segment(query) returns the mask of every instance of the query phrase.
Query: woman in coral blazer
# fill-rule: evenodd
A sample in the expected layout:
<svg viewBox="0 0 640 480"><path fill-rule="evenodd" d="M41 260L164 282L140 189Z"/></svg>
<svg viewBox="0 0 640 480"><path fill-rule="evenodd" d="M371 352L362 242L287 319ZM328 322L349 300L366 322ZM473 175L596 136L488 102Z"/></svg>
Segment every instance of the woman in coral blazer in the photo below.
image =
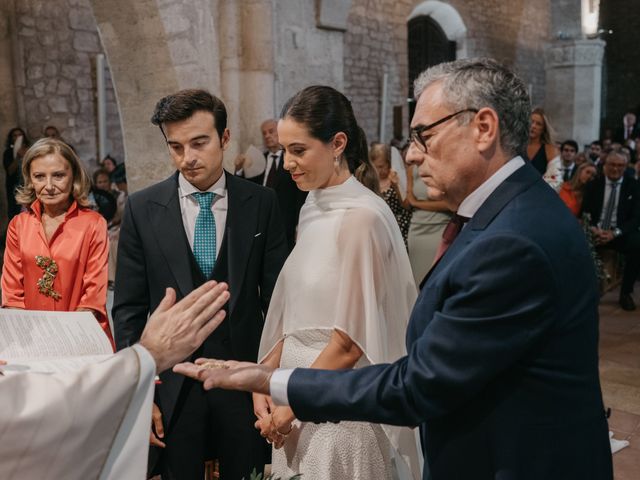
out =
<svg viewBox="0 0 640 480"><path fill-rule="evenodd" d="M108 337L112 340L106 309L108 245L106 222L100 214L88 208L87 198L90 187L90 180L74 152L62 141L44 137L34 144L24 155L22 170L24 185L16 195L17 202L28 209L13 218L8 227L1 282L3 307L33 310L64 311L92 311Z"/></svg>
<svg viewBox="0 0 640 480"><path fill-rule="evenodd" d="M597 172L596 168L592 162L589 161L578 166L576 173L571 180L563 183L559 192L559 196L576 217L580 217L580 215L584 190L587 184L596 177Z"/></svg>

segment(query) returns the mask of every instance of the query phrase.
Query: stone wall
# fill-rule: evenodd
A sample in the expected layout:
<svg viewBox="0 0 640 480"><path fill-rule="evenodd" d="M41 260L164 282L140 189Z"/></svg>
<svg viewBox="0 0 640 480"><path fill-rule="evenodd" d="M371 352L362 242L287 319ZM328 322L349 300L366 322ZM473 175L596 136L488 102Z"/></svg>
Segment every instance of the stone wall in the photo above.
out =
<svg viewBox="0 0 640 480"><path fill-rule="evenodd" d="M283 0L275 2L276 26L275 34L277 38L275 53L276 62L275 69L275 93L274 115L278 115L282 106L295 93L306 86L322 84L342 90L344 77L343 68L343 32L317 27L318 11L318 1Z"/></svg>
<svg viewBox="0 0 640 480"><path fill-rule="evenodd" d="M14 49L18 53L13 64L15 68L23 69L16 77L16 96L23 113L20 121L30 137L35 139L41 136L45 126L54 125L59 129L64 139L74 146L91 171L97 167L97 139L96 55L103 52L92 11L87 0L21 0L14 3L17 34L17 44ZM124 158L123 142L116 98L110 77L107 72L107 150L121 162Z"/></svg>
<svg viewBox="0 0 640 480"><path fill-rule="evenodd" d="M613 33L602 37L607 43L605 50L605 74L603 78L606 97L603 104L603 118L602 125L603 129L609 127L615 131L622 127L622 117L629 109L640 116L640 90L639 86L640 70L640 49L638 49L638 32L640 32L640 11L636 8L631 8L630 2L623 0L608 0L600 2L600 16L599 20L600 28L607 30L613 30Z"/></svg>
<svg viewBox="0 0 640 480"><path fill-rule="evenodd" d="M386 139L390 140L392 129L392 105L402 105L404 110L403 120L407 126L408 63L407 56L407 19L415 7L422 2L414 0L354 0L349 17L349 28L345 35L344 59L345 71L345 91L353 100L356 113L370 141L378 138L381 86L383 72L388 71L389 103L385 123ZM529 0L469 2L464 0L453 0L446 2L457 9L467 28L467 56L493 56L513 66L530 86L534 104L542 104L544 100L545 78L543 48L549 37L550 14L548 0Z"/></svg>

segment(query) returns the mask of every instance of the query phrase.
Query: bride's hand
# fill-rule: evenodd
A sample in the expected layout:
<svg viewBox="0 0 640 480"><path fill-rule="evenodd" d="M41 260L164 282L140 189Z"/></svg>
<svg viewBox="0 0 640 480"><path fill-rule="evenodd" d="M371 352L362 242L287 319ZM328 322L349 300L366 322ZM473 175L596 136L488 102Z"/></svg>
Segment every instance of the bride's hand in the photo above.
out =
<svg viewBox="0 0 640 480"><path fill-rule="evenodd" d="M272 412L272 419L275 432L283 436L287 436L291 432L292 428L292 422L296 418L291 408L287 407L280 406L275 408Z"/></svg>
<svg viewBox="0 0 640 480"><path fill-rule="evenodd" d="M275 407L270 396L256 393L253 393L252 396L253 399L254 413L258 419L265 417L273 411Z"/></svg>
<svg viewBox="0 0 640 480"><path fill-rule="evenodd" d="M277 433L272 420L272 416L269 414L264 417L257 420L254 425L256 429L260 430L260 435L266 439L268 443L272 444L276 449L281 448L284 443L285 437Z"/></svg>
<svg viewBox="0 0 640 480"><path fill-rule="evenodd" d="M266 439L271 432L271 418L270 414L265 416L257 419L254 425L256 429L260 431L260 435Z"/></svg>

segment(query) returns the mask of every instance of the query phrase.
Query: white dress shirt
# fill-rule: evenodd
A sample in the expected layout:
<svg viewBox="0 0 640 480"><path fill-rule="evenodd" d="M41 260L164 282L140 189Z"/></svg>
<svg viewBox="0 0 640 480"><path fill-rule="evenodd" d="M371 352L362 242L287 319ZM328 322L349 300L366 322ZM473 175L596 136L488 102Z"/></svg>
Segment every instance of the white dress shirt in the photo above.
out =
<svg viewBox="0 0 640 480"><path fill-rule="evenodd" d="M525 164L524 160L519 156L507 162L497 171L474 191L463 200L458 209L457 213L462 216L471 218L496 188L508 177ZM287 391L289 378L295 369L276 369L273 373L270 380L270 394L275 405L289 406L288 393Z"/></svg>
<svg viewBox="0 0 640 480"><path fill-rule="evenodd" d="M197 188L187 181L185 177L180 172L178 180L178 191L181 214L183 223L190 247L193 250L196 220L200 209L198 201L193 194L199 192ZM211 209L214 215L216 227L216 257L218 256L225 230L228 205L228 201L226 185L226 178L224 172L220 177L207 191L215 194Z"/></svg>
<svg viewBox="0 0 640 480"><path fill-rule="evenodd" d="M476 212L499 185L503 183L508 177L525 164L524 160L519 155L508 161L489 178L463 200L458 209L457 214L464 217L472 218Z"/></svg>
<svg viewBox="0 0 640 480"><path fill-rule="evenodd" d="M616 191L616 196L614 200L614 204L611 219L610 228L612 229L617 227L617 212L619 203L620 193L622 187L623 177L618 180L614 182L605 177L605 191L603 204L599 221L599 225L604 224L604 219L611 194L612 186L614 183L618 185Z"/></svg>

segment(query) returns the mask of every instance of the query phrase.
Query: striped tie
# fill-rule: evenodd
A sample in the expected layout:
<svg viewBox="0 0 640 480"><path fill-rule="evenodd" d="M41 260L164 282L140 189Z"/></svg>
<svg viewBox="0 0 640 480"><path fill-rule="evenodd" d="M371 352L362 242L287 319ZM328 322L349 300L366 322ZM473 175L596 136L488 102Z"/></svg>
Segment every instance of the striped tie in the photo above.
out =
<svg viewBox="0 0 640 480"><path fill-rule="evenodd" d="M210 278L215 264L216 256L216 228L214 216L211 207L215 194L212 192L198 192L193 194L198 201L200 209L196 220L193 251L196 260L201 271L206 279Z"/></svg>
<svg viewBox="0 0 640 480"><path fill-rule="evenodd" d="M611 184L610 195L606 206L604 215L601 227L604 230L609 230L612 226L612 221L616 200L616 195L618 184L617 182Z"/></svg>

